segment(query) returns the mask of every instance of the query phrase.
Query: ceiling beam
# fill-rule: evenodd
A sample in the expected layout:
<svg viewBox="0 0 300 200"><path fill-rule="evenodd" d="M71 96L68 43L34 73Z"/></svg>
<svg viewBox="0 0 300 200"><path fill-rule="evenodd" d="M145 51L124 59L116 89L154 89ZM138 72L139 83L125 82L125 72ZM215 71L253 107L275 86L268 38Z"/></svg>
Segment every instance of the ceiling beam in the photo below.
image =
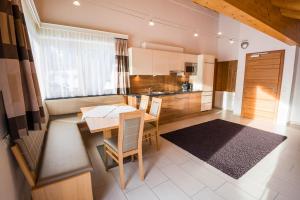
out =
<svg viewBox="0 0 300 200"><path fill-rule="evenodd" d="M200 5L216 11L223 14L233 18L256 29L269 35L277 39L290 45L300 45L300 21L298 20L285 17L280 14L280 9L272 5L270 0L211 0L192 0L196 3Z"/></svg>
<svg viewBox="0 0 300 200"><path fill-rule="evenodd" d="M300 11L291 10L285 9L280 9L282 15L287 17L296 19L300 19Z"/></svg>
<svg viewBox="0 0 300 200"><path fill-rule="evenodd" d="M300 1L298 0L271 0L272 4L278 7L291 10L296 10L300 11Z"/></svg>

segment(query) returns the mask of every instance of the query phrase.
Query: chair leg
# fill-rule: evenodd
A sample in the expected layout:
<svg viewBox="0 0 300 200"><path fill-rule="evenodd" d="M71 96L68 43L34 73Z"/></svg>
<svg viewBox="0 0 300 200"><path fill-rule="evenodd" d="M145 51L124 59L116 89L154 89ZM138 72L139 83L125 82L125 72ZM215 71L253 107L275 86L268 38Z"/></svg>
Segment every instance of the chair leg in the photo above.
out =
<svg viewBox="0 0 300 200"><path fill-rule="evenodd" d="M123 157L119 157L119 167L120 179L120 183L121 189L123 189L124 191L125 187L125 181L124 168L123 161Z"/></svg>
<svg viewBox="0 0 300 200"><path fill-rule="evenodd" d="M158 152L160 148L159 143L159 137L158 133L159 135L158 131L158 129L155 133L156 143L156 147Z"/></svg>
<svg viewBox="0 0 300 200"><path fill-rule="evenodd" d="M138 157L139 167L139 172L140 178L143 182L144 178L144 172L143 159L142 152L141 149L138 153Z"/></svg>
<svg viewBox="0 0 300 200"><path fill-rule="evenodd" d="M107 164L108 160L107 156L108 157L106 150L106 146L104 144L104 160L105 170L108 171Z"/></svg>

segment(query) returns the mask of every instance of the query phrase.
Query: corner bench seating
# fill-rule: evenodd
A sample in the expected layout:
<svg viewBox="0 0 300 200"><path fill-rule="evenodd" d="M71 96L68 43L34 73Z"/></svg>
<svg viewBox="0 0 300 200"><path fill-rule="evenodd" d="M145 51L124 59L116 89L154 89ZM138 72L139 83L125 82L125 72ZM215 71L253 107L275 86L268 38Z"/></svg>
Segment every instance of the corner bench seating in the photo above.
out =
<svg viewBox="0 0 300 200"><path fill-rule="evenodd" d="M78 128L78 123L82 123L80 116L76 113L80 113L80 107L102 105L109 104L124 103L124 96L114 95L109 96L103 96L65 99L47 100L43 103L46 117L46 122L42 124L42 130L34 131L30 131L29 135L15 141L16 145L12 146L12 151L27 181L32 188L32 199L70 199L74 200L78 199L87 200L93 199L91 177L92 166L82 139L81 134Z"/></svg>

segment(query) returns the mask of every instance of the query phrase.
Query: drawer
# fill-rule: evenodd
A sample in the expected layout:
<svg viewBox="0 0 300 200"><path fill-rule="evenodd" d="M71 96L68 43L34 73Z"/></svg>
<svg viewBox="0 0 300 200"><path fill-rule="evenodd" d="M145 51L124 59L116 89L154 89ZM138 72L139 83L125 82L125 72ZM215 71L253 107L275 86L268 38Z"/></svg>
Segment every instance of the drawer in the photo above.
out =
<svg viewBox="0 0 300 200"><path fill-rule="evenodd" d="M213 94L213 92L211 91L203 91L202 94L202 96L212 96Z"/></svg>
<svg viewBox="0 0 300 200"><path fill-rule="evenodd" d="M201 111L207 111L212 109L212 103L202 103L201 106Z"/></svg>
<svg viewBox="0 0 300 200"><path fill-rule="evenodd" d="M201 103L212 103L212 96L202 96Z"/></svg>

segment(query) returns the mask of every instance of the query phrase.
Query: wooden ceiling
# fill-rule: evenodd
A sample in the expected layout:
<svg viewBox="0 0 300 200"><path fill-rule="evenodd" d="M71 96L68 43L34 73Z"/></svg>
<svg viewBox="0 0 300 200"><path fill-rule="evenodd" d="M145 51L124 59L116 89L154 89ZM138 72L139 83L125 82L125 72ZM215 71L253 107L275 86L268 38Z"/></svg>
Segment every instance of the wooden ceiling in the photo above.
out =
<svg viewBox="0 0 300 200"><path fill-rule="evenodd" d="M271 3L275 6L279 8L281 13L283 16L291 18L300 20L300 1L298 0L272 0Z"/></svg>
<svg viewBox="0 0 300 200"><path fill-rule="evenodd" d="M300 45L300 21L297 17L300 13L300 0L233 0L192 0L196 3L200 5L216 11L223 14L233 18L271 36L290 45Z"/></svg>

